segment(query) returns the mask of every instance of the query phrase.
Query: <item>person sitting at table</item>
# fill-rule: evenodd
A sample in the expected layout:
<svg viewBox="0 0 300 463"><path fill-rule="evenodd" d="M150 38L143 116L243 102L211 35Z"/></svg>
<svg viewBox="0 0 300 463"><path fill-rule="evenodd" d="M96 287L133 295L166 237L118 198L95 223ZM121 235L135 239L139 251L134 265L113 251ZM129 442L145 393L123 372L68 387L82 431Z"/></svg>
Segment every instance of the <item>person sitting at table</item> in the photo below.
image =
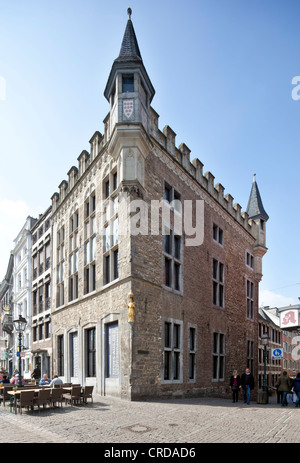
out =
<svg viewBox="0 0 300 463"><path fill-rule="evenodd" d="M14 374L10 381L10 384L17 385L18 385L19 381L19 374ZM22 376L21 380L24 385L24 380Z"/></svg>
<svg viewBox="0 0 300 463"><path fill-rule="evenodd" d="M51 381L50 377L49 379L48 376L46 373L42 376L44 377L40 380L39 385L43 386L50 385Z"/></svg>
<svg viewBox="0 0 300 463"><path fill-rule="evenodd" d="M10 383L10 381L7 376L7 375L4 374L3 377L2 381L1 379L1 384L5 384Z"/></svg>
<svg viewBox="0 0 300 463"><path fill-rule="evenodd" d="M60 378L56 375L53 378L53 379L50 384L50 387L54 388L56 384L57 385L62 385L63 383L62 379Z"/></svg>

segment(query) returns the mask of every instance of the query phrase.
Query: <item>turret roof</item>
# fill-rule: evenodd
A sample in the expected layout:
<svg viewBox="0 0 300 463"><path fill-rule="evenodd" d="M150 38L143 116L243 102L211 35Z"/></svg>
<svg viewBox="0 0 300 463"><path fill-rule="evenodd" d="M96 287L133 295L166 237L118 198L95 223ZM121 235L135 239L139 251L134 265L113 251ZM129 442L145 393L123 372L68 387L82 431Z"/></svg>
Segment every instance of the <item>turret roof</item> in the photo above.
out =
<svg viewBox="0 0 300 463"><path fill-rule="evenodd" d="M116 60L125 59L137 59L142 61L142 59L135 32L134 29L131 19L131 17L129 17L126 28L124 34L119 56Z"/></svg>
<svg viewBox="0 0 300 463"><path fill-rule="evenodd" d="M253 219L254 220L258 218L260 218L265 221L266 221L270 218L269 217L264 208L263 205L258 187L256 180L256 175L254 174L252 187L246 211L249 215L249 219Z"/></svg>

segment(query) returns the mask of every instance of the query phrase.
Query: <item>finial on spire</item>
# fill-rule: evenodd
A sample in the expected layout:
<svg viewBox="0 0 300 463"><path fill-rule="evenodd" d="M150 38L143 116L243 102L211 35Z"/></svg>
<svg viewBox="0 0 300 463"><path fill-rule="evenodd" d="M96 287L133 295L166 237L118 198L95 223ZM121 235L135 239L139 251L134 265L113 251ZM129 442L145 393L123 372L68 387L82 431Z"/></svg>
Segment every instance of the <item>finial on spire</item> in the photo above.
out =
<svg viewBox="0 0 300 463"><path fill-rule="evenodd" d="M129 8L127 9L127 13L128 15L130 20L131 20L132 10L133 9Z"/></svg>
<svg viewBox="0 0 300 463"><path fill-rule="evenodd" d="M253 184L256 180L256 175L254 172L253 177Z"/></svg>

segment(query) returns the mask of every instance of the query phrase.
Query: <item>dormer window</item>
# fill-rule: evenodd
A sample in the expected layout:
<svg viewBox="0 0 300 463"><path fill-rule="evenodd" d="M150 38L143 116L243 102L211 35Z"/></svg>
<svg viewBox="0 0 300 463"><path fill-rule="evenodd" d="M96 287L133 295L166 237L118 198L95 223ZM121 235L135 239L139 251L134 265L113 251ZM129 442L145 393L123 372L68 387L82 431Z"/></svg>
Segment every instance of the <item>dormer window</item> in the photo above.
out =
<svg viewBox="0 0 300 463"><path fill-rule="evenodd" d="M134 92L134 78L133 74L126 74L122 76L122 93Z"/></svg>

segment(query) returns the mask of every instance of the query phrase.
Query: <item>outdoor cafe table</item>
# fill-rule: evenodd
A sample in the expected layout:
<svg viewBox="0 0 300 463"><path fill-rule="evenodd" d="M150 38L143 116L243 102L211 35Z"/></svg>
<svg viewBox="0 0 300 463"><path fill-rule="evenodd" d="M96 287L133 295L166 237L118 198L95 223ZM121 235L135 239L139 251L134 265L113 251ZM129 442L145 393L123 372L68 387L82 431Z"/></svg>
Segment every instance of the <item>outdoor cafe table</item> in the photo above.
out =
<svg viewBox="0 0 300 463"><path fill-rule="evenodd" d="M10 412L12 412L12 406L14 409L15 414L17 414L17 398L20 398L20 395L22 391L32 391L32 389L35 393L36 396L41 388L22 388L17 390L7 391L7 393L11 396L10 401ZM52 388L46 387L42 389L50 389Z"/></svg>

